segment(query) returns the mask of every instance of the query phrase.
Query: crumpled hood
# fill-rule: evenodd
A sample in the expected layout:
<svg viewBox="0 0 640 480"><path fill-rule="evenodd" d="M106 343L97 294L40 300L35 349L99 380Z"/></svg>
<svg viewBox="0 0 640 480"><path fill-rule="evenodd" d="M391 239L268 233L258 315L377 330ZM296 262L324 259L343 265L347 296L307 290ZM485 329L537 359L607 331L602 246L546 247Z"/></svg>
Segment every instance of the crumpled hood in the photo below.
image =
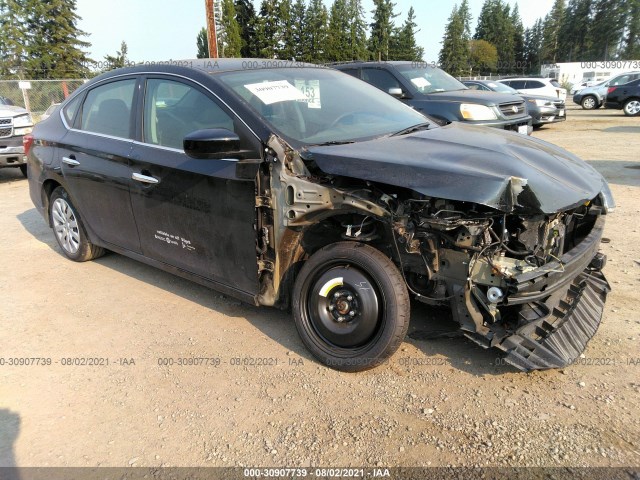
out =
<svg viewBox="0 0 640 480"><path fill-rule="evenodd" d="M396 137L389 137L343 145L309 147L301 152L303 159L314 161L321 170L328 174L350 177L412 189L426 196L482 204L506 212L552 213L574 207L595 197L603 188L604 179L596 170L569 152L546 142L517 134L486 127L453 123L447 126Z"/></svg>

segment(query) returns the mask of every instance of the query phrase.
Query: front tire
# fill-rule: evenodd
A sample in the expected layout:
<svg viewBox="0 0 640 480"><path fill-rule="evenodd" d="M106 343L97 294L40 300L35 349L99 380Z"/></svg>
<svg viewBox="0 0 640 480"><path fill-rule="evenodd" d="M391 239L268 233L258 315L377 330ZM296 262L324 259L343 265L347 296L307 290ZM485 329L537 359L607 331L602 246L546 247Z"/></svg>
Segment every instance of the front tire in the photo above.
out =
<svg viewBox="0 0 640 480"><path fill-rule="evenodd" d="M395 264L379 251L367 245L355 242L338 242L322 248L307 260L297 277L293 293L293 314L297 330L307 348L324 364L337 370L352 372L366 370L380 365L398 349L407 333L410 317L410 302L404 279Z"/></svg>
<svg viewBox="0 0 640 480"><path fill-rule="evenodd" d="M630 99L625 102L623 109L626 116L636 116L640 115L640 99Z"/></svg>
<svg viewBox="0 0 640 480"><path fill-rule="evenodd" d="M56 239L64 254L70 259L78 262L82 262L94 259L103 255L105 251L100 247L98 247L89 242L79 215L76 209L73 205L66 190L62 187L58 187L52 192L49 203L49 213Z"/></svg>
<svg viewBox="0 0 640 480"><path fill-rule="evenodd" d="M582 99L581 104L582 108L586 110L589 110L593 109L598 108L598 103L596 97L589 95Z"/></svg>

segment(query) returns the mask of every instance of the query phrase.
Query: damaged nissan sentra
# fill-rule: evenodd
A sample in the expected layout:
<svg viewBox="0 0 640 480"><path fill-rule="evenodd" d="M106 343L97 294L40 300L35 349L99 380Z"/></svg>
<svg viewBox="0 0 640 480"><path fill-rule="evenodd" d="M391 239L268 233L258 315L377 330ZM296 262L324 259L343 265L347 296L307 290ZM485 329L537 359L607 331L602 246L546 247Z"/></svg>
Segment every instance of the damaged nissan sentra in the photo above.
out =
<svg viewBox="0 0 640 480"><path fill-rule="evenodd" d="M31 198L52 228L63 254L75 261L87 261L109 249L182 276L252 304L292 309L298 332L307 348L323 363L339 370L356 371L377 366L396 351L408 331L411 297L433 306L449 306L463 333L483 347L501 350L508 362L525 371L565 366L580 355L599 326L609 285L602 273L606 258L598 251L606 216L614 210L613 197L603 177L579 158L553 145L509 132L454 123L443 127L368 84L331 69L275 61L230 59L193 61L187 66L142 66L113 71L92 80L68 98L55 115L37 125L26 140Z"/></svg>

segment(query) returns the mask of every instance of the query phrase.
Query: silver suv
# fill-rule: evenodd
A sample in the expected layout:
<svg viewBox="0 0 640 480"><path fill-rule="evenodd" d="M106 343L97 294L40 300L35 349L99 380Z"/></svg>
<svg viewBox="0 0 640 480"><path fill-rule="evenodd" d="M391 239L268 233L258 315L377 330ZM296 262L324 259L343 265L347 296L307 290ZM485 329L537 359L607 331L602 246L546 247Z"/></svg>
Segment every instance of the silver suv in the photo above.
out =
<svg viewBox="0 0 640 480"><path fill-rule="evenodd" d="M581 108L588 110L600 108L603 104L607 93L608 87L613 86L622 85L640 78L640 71L629 72L618 75L610 79L590 87L585 88L577 92L573 97L573 102L583 107Z"/></svg>
<svg viewBox="0 0 640 480"><path fill-rule="evenodd" d="M23 137L31 132L33 128L33 123L32 118L28 111L21 107L11 105L3 101L0 104L0 168L9 167L19 167L24 176L27 177L27 171L26 158L24 154Z"/></svg>

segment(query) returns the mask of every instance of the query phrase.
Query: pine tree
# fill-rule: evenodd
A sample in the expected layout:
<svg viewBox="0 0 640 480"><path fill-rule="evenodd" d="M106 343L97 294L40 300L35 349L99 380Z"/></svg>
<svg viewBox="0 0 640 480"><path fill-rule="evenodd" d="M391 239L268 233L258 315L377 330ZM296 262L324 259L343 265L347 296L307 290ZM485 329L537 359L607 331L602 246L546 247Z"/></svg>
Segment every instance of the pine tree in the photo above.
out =
<svg viewBox="0 0 640 480"><path fill-rule="evenodd" d="M91 44L79 38L88 35L76 26L80 19L76 12L76 0L50 0L46 2L39 0L25 0L25 22L29 36L26 51L28 57L25 64L32 78L41 79L64 78L81 78L88 75L90 66L93 62L89 59L84 49L88 48Z"/></svg>
<svg viewBox="0 0 640 480"><path fill-rule="evenodd" d="M368 57L367 42L367 25L364 16L364 10L362 4L362 0L348 0L349 24L349 42L350 60L366 60Z"/></svg>
<svg viewBox="0 0 640 480"><path fill-rule="evenodd" d="M424 49L417 45L415 35L419 30L417 30L417 24L415 21L415 11L411 6L404 24L397 32L393 39L391 50L393 51L390 56L392 60L419 61L423 59Z"/></svg>
<svg viewBox="0 0 640 480"><path fill-rule="evenodd" d="M108 69L112 69L121 68L127 66L128 62L128 56L127 58L128 51L128 47L125 41L121 42L120 50L116 52L116 56L107 55L103 58L109 67Z"/></svg>
<svg viewBox="0 0 640 480"><path fill-rule="evenodd" d="M524 41L524 29L520 15L518 5L516 4L511 14L511 23L513 26L514 63L514 71L518 71L524 74L526 70L525 50Z"/></svg>
<svg viewBox="0 0 640 480"><path fill-rule="evenodd" d="M293 37L294 18L292 14L292 5L291 0L282 0L279 6L280 13L279 16L280 42L277 54L278 58L290 60L295 57L295 45Z"/></svg>
<svg viewBox="0 0 640 480"><path fill-rule="evenodd" d="M236 8L233 0L222 0L222 17L220 20L221 30L218 34L218 47L220 56L228 58L241 57L242 41L240 27L236 17Z"/></svg>
<svg viewBox="0 0 640 480"><path fill-rule="evenodd" d="M304 52L304 56L303 60L310 62L319 63L326 61L326 52L328 29L328 12L322 0L311 0L305 16L305 22L306 28L305 33Z"/></svg>
<svg viewBox="0 0 640 480"><path fill-rule="evenodd" d="M397 15L394 12L395 3L392 3L391 0L374 0L373 21L370 25L371 31L368 48L371 59L385 61L389 60L390 44L395 31L394 19Z"/></svg>
<svg viewBox="0 0 640 480"><path fill-rule="evenodd" d="M23 21L25 12L22 2L15 0L0 0L0 75L3 79L14 75L19 78L24 78L24 64L26 57L26 46L28 42L28 34Z"/></svg>
<svg viewBox="0 0 640 480"><path fill-rule="evenodd" d="M326 61L343 61L351 59L350 42L349 14L347 0L334 0L330 10L328 30L328 42L326 56Z"/></svg>
<svg viewBox="0 0 640 480"><path fill-rule="evenodd" d="M305 55L305 51L304 47L306 38L305 32L306 28L305 29L306 6L305 0L296 0L292 7L291 20L291 36L293 44L293 58L299 61L304 59Z"/></svg>
<svg viewBox="0 0 640 480"><path fill-rule="evenodd" d="M537 73L540 71L541 61L541 54L543 38L543 24L541 19L538 19L531 28L525 29L525 61L528 68L528 73Z"/></svg>
<svg viewBox="0 0 640 480"><path fill-rule="evenodd" d="M278 0L262 0L259 15L256 23L255 32L256 45L259 57L268 58L276 58L279 48L280 35L279 22L279 14L280 12Z"/></svg>
<svg viewBox="0 0 640 480"><path fill-rule="evenodd" d="M235 6L236 10L236 18L240 28L240 35L242 40L241 57L250 58L258 57L259 55L258 49L256 45L256 28L257 18L254 6L252 0L236 0Z"/></svg>
<svg viewBox="0 0 640 480"><path fill-rule="evenodd" d="M622 47L622 39L626 18L625 0L596 0L593 9L593 18L592 27L590 31L591 47L589 51L587 60L595 61L610 60L618 58Z"/></svg>
<svg viewBox="0 0 640 480"><path fill-rule="evenodd" d="M516 49L515 41L516 39L516 26L513 22L513 17L511 13L510 6L502 0L486 0L483 6L479 17L474 39L479 40L484 40L496 46L498 53L498 61L497 68L500 73L509 73L515 69Z"/></svg>
<svg viewBox="0 0 640 480"><path fill-rule="evenodd" d="M564 62L571 62L584 60L589 52L590 46L591 12L592 0L569 0L562 24L560 30L558 41L558 60Z"/></svg>
<svg viewBox="0 0 640 480"><path fill-rule="evenodd" d="M628 19L625 38L624 39L624 58L630 60L640 59L640 0L628 0L628 5L627 9L628 15Z"/></svg>
<svg viewBox="0 0 640 480"><path fill-rule="evenodd" d="M560 45L559 41L561 29L563 23L565 12L565 0L555 0L551 11L546 15L543 26L543 39L541 56L543 63L554 63L558 62Z"/></svg>
<svg viewBox="0 0 640 480"><path fill-rule="evenodd" d="M208 35L207 29L203 26L198 33L196 40L197 52L197 58L209 58Z"/></svg>
<svg viewBox="0 0 640 480"><path fill-rule="evenodd" d="M442 47L439 56L439 63L442 68L453 76L460 76L466 74L469 69L469 39L465 32L465 23L464 14L455 4L448 20L442 42Z"/></svg>

